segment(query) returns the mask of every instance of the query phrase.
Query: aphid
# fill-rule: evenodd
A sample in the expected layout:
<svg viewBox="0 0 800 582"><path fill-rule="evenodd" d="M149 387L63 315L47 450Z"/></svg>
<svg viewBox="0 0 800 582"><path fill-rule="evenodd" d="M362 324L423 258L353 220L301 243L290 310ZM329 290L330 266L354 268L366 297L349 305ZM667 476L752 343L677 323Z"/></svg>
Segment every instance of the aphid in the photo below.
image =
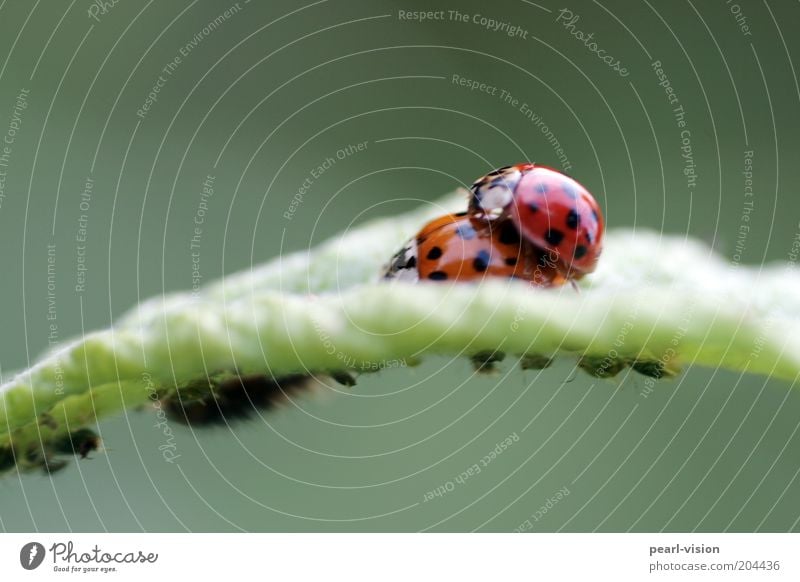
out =
<svg viewBox="0 0 800 582"><path fill-rule="evenodd" d="M256 409L268 409L308 385L309 376L297 374L275 379L263 374L253 374L241 376L234 376L218 382L213 381L208 390L190 386L181 390L187 393L195 394L204 393L203 397L192 396L183 399L180 392L172 395L164 400L165 408L170 419L183 424L198 425L221 424L248 417L254 413Z"/></svg>
<svg viewBox="0 0 800 582"><path fill-rule="evenodd" d="M330 373L331 378L339 384L346 387L352 387L357 384L356 377L349 372L345 371L335 371Z"/></svg>
<svg viewBox="0 0 800 582"><path fill-rule="evenodd" d="M668 378L673 378L676 374L674 370L667 368L663 361L659 360L630 360L629 364L633 370L641 374L655 379Z"/></svg>
<svg viewBox="0 0 800 582"><path fill-rule="evenodd" d="M495 363L502 362L505 358L505 352L494 350L483 350L485 351L480 351L470 356L470 359L476 372L483 373L491 373L496 371Z"/></svg>
<svg viewBox="0 0 800 582"><path fill-rule="evenodd" d="M627 363L624 359L607 356L602 357L598 356L582 356L578 361L577 365L582 369L592 376L599 378L611 378L616 376L627 367Z"/></svg>
<svg viewBox="0 0 800 582"><path fill-rule="evenodd" d="M62 437L53 442L51 451L58 454L75 455L83 459L87 458L90 453L99 449L101 442L100 438L92 429L83 428Z"/></svg>
<svg viewBox="0 0 800 582"><path fill-rule="evenodd" d="M534 354L526 354L520 358L520 367L524 370L541 370L549 367L553 364L553 359L546 356Z"/></svg>
<svg viewBox="0 0 800 582"><path fill-rule="evenodd" d="M11 446L2 446L0 449L0 473L8 471L12 469L16 466L16 461L14 452Z"/></svg>

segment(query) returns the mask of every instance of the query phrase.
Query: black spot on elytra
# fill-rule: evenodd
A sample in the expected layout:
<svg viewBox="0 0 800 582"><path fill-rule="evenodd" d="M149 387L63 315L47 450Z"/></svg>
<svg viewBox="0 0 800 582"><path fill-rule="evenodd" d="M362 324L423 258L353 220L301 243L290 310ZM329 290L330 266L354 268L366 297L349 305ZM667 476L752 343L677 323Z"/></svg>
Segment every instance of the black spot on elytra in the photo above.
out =
<svg viewBox="0 0 800 582"><path fill-rule="evenodd" d="M547 243L554 246L558 246L562 241L564 237L564 233L556 229L548 229L545 234L544 237Z"/></svg>
<svg viewBox="0 0 800 582"><path fill-rule="evenodd" d="M433 271L427 276L431 280L446 280L448 277L447 273L446 273L442 271Z"/></svg>
<svg viewBox="0 0 800 582"><path fill-rule="evenodd" d="M506 221L500 228L499 239L500 243L509 245L514 244L518 244L520 241L520 236L518 231L510 221Z"/></svg>
<svg viewBox="0 0 800 582"><path fill-rule="evenodd" d="M539 182L534 186L534 190L538 193L543 195L547 194L549 189L547 184L544 182Z"/></svg>
<svg viewBox="0 0 800 582"><path fill-rule="evenodd" d="M464 224L460 225L456 228L456 233L461 239L466 240L473 240L476 236L476 232L472 225Z"/></svg>
<svg viewBox="0 0 800 582"><path fill-rule="evenodd" d="M517 263L517 257L507 257L504 261L507 266L515 266Z"/></svg>
<svg viewBox="0 0 800 582"><path fill-rule="evenodd" d="M441 248L437 246L435 246L427 253L426 258L430 260L435 260L440 258L441 257L443 253Z"/></svg>
<svg viewBox="0 0 800 582"><path fill-rule="evenodd" d="M490 257L489 252L482 248L477 254L473 262L473 266L476 271L481 272L486 271L489 265Z"/></svg>
<svg viewBox="0 0 800 582"><path fill-rule="evenodd" d="M586 247L582 245L578 245L575 249L573 255L575 259L580 259L584 257L588 251L587 247Z"/></svg>
<svg viewBox="0 0 800 582"><path fill-rule="evenodd" d="M527 208L528 208L530 212L535 213L539 211L539 206L536 204L531 202L527 204Z"/></svg>
<svg viewBox="0 0 800 582"><path fill-rule="evenodd" d="M580 223L580 217L574 209L572 209L567 213L566 224L567 227L573 230L577 229Z"/></svg>

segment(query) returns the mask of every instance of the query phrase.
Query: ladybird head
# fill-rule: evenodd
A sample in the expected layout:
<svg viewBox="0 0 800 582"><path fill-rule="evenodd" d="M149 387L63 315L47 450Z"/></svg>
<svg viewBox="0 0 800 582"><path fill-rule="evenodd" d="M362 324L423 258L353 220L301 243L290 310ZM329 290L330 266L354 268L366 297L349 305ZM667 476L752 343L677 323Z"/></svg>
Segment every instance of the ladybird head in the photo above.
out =
<svg viewBox="0 0 800 582"><path fill-rule="evenodd" d="M469 204L469 214L491 220L505 215L513 202L514 194L520 180L525 173L535 166L531 163L522 163L517 165L501 167L483 176L472 185Z"/></svg>

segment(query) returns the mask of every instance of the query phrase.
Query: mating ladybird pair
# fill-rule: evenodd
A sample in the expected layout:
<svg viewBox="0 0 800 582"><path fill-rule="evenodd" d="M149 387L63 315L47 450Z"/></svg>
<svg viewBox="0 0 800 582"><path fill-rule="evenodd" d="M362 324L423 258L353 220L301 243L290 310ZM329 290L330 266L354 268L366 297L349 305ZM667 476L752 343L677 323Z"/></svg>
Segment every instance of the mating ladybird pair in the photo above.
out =
<svg viewBox="0 0 800 582"><path fill-rule="evenodd" d="M393 258L384 273L384 278L409 281L430 280L437 281L448 280L469 281L491 276L524 279L539 287L555 287L580 278L594 270L601 251L604 226L599 206L593 197L581 184L553 169L531 163L524 163L497 169L473 183L467 212L444 215L428 223Z"/></svg>

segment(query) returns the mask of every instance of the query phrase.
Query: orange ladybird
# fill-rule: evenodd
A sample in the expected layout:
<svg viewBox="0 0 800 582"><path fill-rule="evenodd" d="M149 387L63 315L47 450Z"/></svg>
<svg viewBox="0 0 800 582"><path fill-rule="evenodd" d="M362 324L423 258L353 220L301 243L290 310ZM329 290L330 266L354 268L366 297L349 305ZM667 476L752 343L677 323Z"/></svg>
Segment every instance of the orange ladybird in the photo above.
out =
<svg viewBox="0 0 800 582"><path fill-rule="evenodd" d="M383 274L384 279L412 281L428 280L433 281L474 281L489 277L515 278L529 281L538 287L552 287L564 284L566 280L559 272L558 266L552 259L549 252L538 248L522 238L511 220L501 220L488 222L464 213L444 215L426 224L393 258Z"/></svg>

